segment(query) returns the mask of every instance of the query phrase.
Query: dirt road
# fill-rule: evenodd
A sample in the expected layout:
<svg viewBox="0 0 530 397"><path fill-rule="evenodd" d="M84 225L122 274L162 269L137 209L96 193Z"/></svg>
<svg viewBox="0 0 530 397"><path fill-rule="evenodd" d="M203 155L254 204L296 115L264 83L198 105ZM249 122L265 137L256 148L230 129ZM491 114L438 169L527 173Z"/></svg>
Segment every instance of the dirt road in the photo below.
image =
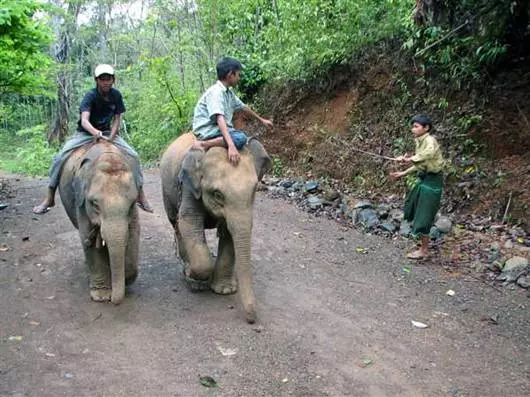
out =
<svg viewBox="0 0 530 397"><path fill-rule="evenodd" d="M180 268L174 255L172 232L164 215L157 169L146 172L146 190L157 212L153 215L142 213L140 276L120 306L89 301L88 280L79 238L60 205L43 216L32 215L31 209L45 193L46 180L9 178L16 192L0 215L2 249L0 253L0 396L91 396L193 396L427 396L507 396L520 397L530 395L530 302L522 288L506 289L502 293L473 278L445 270L435 264L411 264L403 259L403 244L345 229L333 221L313 217L284 202L259 193L256 200L252 255L259 322L253 325L245 323L238 296L218 296L208 292L195 294L189 291L180 277ZM218 388L208 388L200 384L200 376L210 376L218 382ZM413 327L412 320L428 324L426 329ZM445 294L450 288L457 293L452 297Z"/></svg>

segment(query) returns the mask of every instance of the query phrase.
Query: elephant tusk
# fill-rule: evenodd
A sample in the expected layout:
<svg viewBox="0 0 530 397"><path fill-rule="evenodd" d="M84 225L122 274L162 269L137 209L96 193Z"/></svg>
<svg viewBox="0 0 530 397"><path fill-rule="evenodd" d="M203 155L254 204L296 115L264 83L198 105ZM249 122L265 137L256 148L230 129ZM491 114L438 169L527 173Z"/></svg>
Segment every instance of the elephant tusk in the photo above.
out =
<svg viewBox="0 0 530 397"><path fill-rule="evenodd" d="M104 239L100 240L102 241L102 246L105 247L106 243Z"/></svg>

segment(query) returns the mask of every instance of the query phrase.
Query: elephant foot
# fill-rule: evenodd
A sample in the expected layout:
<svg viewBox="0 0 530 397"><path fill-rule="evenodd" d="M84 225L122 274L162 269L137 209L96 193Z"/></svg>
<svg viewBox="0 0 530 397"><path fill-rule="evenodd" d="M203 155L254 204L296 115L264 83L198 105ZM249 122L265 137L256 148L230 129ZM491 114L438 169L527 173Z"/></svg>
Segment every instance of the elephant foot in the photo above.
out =
<svg viewBox="0 0 530 397"><path fill-rule="evenodd" d="M245 308L245 319L249 324L253 324L255 323L257 318L256 311L254 305L249 305L249 306Z"/></svg>
<svg viewBox="0 0 530 397"><path fill-rule="evenodd" d="M229 278L231 279L223 279L217 280L211 283L210 287L212 291L218 294L224 295L233 294L237 292L237 282L235 279Z"/></svg>
<svg viewBox="0 0 530 397"><path fill-rule="evenodd" d="M111 300L111 298L112 290L108 288L91 288L90 291L90 296L93 301L100 302L107 302Z"/></svg>
<svg viewBox="0 0 530 397"><path fill-rule="evenodd" d="M207 290L210 288L209 284L211 283L210 282L207 278L206 280L198 279L191 277L188 267L184 267L183 271L183 275L186 282L188 286L192 292L199 292Z"/></svg>

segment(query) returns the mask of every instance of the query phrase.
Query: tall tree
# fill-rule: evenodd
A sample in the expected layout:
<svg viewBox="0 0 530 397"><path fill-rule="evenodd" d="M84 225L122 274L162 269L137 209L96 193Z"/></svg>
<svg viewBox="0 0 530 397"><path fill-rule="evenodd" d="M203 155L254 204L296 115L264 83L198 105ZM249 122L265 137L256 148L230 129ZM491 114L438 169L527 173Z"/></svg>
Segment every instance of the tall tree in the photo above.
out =
<svg viewBox="0 0 530 397"><path fill-rule="evenodd" d="M47 48L52 39L51 31L47 25L44 16L36 17L37 11L44 11L44 4L33 0L0 0L0 93L7 93L36 94L46 92L50 85L47 79L46 73L52 63L51 58L46 54Z"/></svg>

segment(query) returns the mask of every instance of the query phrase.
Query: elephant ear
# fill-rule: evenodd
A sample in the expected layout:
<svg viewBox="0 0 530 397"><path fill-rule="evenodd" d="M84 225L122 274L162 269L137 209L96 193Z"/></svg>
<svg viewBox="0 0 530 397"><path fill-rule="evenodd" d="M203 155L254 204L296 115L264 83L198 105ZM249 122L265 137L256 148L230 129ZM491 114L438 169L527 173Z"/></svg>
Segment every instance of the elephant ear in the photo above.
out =
<svg viewBox="0 0 530 397"><path fill-rule="evenodd" d="M248 141L247 146L248 150L252 153L252 156L254 160L254 164L258 178L258 181L261 181L265 173L269 171L271 167L272 162L270 157L259 140L255 137L251 137Z"/></svg>
<svg viewBox="0 0 530 397"><path fill-rule="evenodd" d="M204 153L202 150L190 149L184 156L178 178L184 184L190 189L194 197L198 200L201 196L201 185L202 173L201 166Z"/></svg>
<svg viewBox="0 0 530 397"><path fill-rule="evenodd" d="M87 180L86 169L82 168L91 160L84 158L81 162L80 166L74 178L72 183L75 196L76 203L79 208L83 206L85 202L86 180Z"/></svg>

